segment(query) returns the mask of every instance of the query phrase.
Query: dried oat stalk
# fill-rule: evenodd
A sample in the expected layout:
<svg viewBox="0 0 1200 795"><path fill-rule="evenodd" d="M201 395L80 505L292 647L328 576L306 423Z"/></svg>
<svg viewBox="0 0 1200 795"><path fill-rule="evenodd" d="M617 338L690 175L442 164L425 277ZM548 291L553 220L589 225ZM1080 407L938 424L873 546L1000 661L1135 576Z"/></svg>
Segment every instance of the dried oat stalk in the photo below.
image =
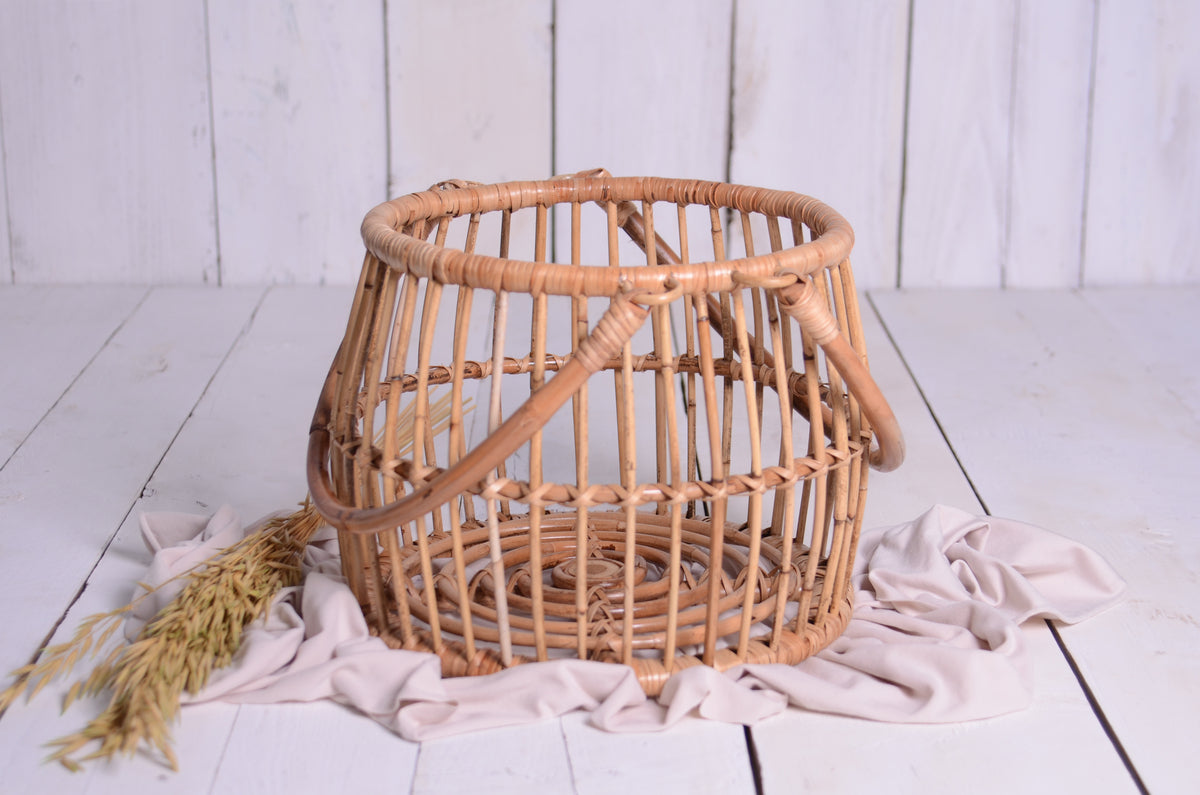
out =
<svg viewBox="0 0 1200 795"><path fill-rule="evenodd" d="M280 589L300 582L304 547L323 522L309 501L289 516L271 520L261 531L248 536L192 572L181 592L145 627L136 641L115 651L85 680L74 683L66 700L111 689L112 697L107 709L82 730L49 743L56 750L48 757L76 770L80 761L133 753L143 742L158 750L173 769L178 766L170 745L170 725L177 715L182 692L196 693L203 688L213 670L228 665L238 648L244 628L262 614ZM96 622L90 619L82 624L71 643L50 650L30 674L42 676L34 691L62 669L67 669L94 645L88 643ZM111 632L128 608L93 619L112 622L104 631ZM96 740L100 747L79 759L74 756Z"/></svg>
<svg viewBox="0 0 1200 795"><path fill-rule="evenodd" d="M178 714L181 694L201 691L213 670L229 665L239 646L244 628L264 613L280 589L301 582L303 550L323 521L308 498L290 516L273 518L260 530L180 576L188 579L181 592L146 625L134 643L112 649L87 677L74 683L64 699L63 710L76 698L94 696L108 689L113 693L108 708L80 731L48 743L55 749L48 758L76 771L85 760L133 754L143 742L159 751L171 769L178 769L170 738L170 725ZM129 612L155 589L148 591L123 608L84 619L69 642L45 648L37 661L11 672L16 681L0 694L0 713L26 691L31 698L53 679L68 675L78 661L101 654ZM449 420L449 396L436 401L431 414L433 434L443 431ZM400 450L411 448L412 406L400 418ZM83 756L77 756L96 741L100 746Z"/></svg>

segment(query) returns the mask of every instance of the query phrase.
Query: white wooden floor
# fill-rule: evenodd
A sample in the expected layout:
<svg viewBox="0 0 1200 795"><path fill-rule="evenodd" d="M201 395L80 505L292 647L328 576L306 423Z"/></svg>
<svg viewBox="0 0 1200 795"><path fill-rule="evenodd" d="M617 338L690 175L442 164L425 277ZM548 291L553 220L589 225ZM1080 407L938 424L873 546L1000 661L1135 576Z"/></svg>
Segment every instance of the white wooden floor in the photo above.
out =
<svg viewBox="0 0 1200 795"><path fill-rule="evenodd" d="M100 707L84 704L60 717L54 689L0 717L0 790L7 792L515 792L984 792L1192 792L1200 790L1194 747L1200 738L1200 500L1200 287L1076 292L919 291L871 293L865 309L873 367L906 431L910 457L900 471L872 478L868 525L911 519L935 501L1030 521L1083 541L1103 553L1130 582L1126 603L1078 627L1027 626L1036 664L1036 702L1025 712L982 722L931 727L887 725L792 711L748 730L696 720L659 735L613 736L593 730L579 716L417 745L398 739L364 718L330 704L188 708L175 736L183 770L172 775L145 757L75 773L40 764L42 742L76 729ZM83 616L124 603L145 560L136 519L143 510L209 511L227 501L248 520L301 499L307 429L317 390L344 326L351 288L2 287L0 296L0 669L25 664L48 637L68 633Z"/></svg>

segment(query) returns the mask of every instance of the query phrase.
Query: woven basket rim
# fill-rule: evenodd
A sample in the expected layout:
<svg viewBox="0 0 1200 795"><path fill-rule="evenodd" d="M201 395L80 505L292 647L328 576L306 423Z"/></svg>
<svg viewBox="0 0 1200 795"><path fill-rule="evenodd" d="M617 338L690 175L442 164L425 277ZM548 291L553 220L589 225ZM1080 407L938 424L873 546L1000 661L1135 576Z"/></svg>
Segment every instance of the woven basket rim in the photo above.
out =
<svg viewBox="0 0 1200 795"><path fill-rule="evenodd" d="M458 181L442 183L429 190L409 194L376 206L365 217L360 231L368 251L392 268L441 282L491 290L536 294L613 296L627 283L636 289L662 294L677 282L684 293L697 294L732 290L735 272L741 282L763 280L785 272L803 277L845 261L854 243L853 229L843 216L820 200L798 193L703 180L644 177L591 176L505 182L482 185ZM546 263L463 252L442 247L401 231L416 221L576 202L611 201L659 202L727 208L785 218L808 225L815 235L813 240L775 252L748 257L657 267Z"/></svg>

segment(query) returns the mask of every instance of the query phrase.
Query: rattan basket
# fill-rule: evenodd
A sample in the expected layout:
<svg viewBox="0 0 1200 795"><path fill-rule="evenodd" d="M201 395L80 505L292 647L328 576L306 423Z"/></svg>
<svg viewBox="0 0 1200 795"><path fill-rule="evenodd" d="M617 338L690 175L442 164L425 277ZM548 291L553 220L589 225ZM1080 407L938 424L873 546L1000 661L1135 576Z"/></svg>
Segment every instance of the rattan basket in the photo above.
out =
<svg viewBox="0 0 1200 795"><path fill-rule="evenodd" d="M849 259L853 235L848 223L826 204L798 194L693 180L613 177L599 170L550 180L486 185L454 181L385 203L368 213L362 229L367 252L345 335L320 396L310 438L308 478L315 505L338 532L344 573L374 630L392 646L437 652L447 676L487 674L516 664L567 656L631 665L647 693L657 694L671 674L693 664L795 663L830 643L850 620L852 565L867 492L867 464L890 470L904 457L900 428L869 373ZM397 427L411 421L415 449L398 450ZM446 432L437 432L437 407L447 408Z"/></svg>

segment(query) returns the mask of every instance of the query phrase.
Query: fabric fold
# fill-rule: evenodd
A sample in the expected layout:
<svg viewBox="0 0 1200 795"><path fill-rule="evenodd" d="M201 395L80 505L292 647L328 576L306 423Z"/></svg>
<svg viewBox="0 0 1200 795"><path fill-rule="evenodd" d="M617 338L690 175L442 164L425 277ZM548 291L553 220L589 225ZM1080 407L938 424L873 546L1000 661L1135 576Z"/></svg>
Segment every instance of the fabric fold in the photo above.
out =
<svg viewBox="0 0 1200 795"><path fill-rule="evenodd" d="M608 731L660 731L690 716L748 726L791 707L874 720L913 723L955 722L989 717L1025 708L1032 699L1032 670L1019 624L1038 617L1074 624L1119 602L1125 583L1097 553L1078 543L1023 522L975 515L937 505L913 521L862 533L854 574L855 608L847 630L826 649L797 665L746 665L721 673L699 665L671 677L659 699L647 699L631 669L618 665L569 659L516 667L487 677L442 678L436 655L390 649L370 632L355 598L341 578L335 543L327 533L306 550L304 585L282 590L263 617L247 628L233 664L214 673L205 689L184 702L273 703L330 699L360 711L410 741L547 719L580 709L589 712L591 724ZM125 627L130 638L183 586L177 576L241 538L244 531L234 511L224 507L207 519L177 514L146 514L142 519L143 536L154 557L145 579L149 585L168 584L141 604Z"/></svg>

